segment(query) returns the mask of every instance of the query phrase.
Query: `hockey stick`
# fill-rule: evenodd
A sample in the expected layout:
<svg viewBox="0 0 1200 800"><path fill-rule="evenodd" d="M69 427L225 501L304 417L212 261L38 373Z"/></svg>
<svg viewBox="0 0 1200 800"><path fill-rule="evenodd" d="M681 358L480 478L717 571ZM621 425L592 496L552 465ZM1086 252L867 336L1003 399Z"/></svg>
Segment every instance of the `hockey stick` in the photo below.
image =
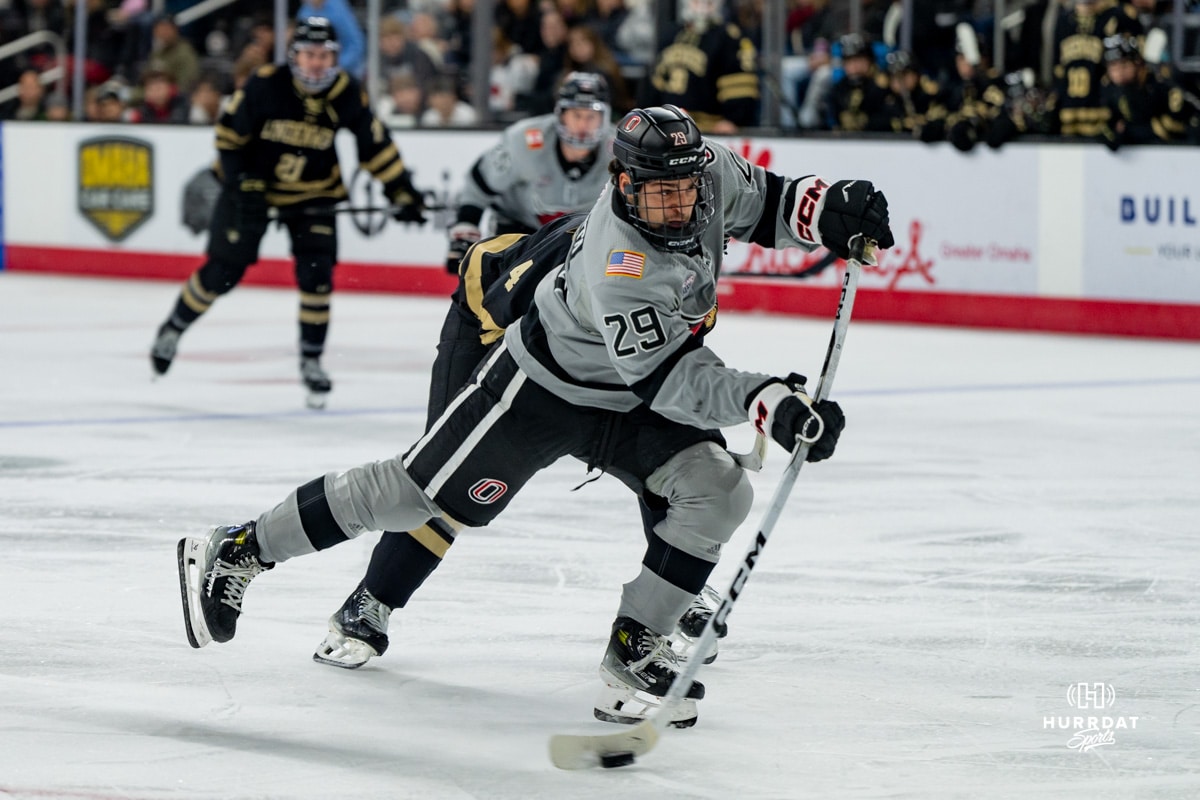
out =
<svg viewBox="0 0 1200 800"><path fill-rule="evenodd" d="M550 738L549 749L552 763L561 769L574 770L597 766L614 767L626 765L653 749L670 716L669 711L686 695L703 663L702 657L690 658L663 699L656 713L630 728L609 734L591 735L556 734ZM810 449L810 443L800 442L793 451L756 535L717 611L713 614L691 652L698 654L709 653L717 637L717 625L725 623L763 551L780 516ZM850 251L831 338L813 400L827 400L839 364L864 260L873 264L874 243L859 234L850 241Z"/></svg>
<svg viewBox="0 0 1200 800"><path fill-rule="evenodd" d="M282 219L311 216L323 216L331 214L372 214L376 213L390 215L403 207L394 205L382 206L340 206L322 207L309 206L302 208L286 208L272 207L273 213L269 215L271 219ZM424 207L427 212L437 212L447 210L450 206L435 203Z"/></svg>

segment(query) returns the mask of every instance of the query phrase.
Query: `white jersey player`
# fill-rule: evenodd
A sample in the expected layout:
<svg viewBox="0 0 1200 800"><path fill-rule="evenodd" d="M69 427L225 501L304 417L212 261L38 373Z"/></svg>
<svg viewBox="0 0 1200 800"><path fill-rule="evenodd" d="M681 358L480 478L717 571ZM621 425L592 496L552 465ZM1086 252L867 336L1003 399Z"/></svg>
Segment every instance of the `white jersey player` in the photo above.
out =
<svg viewBox="0 0 1200 800"><path fill-rule="evenodd" d="M501 140L474 162L461 194L455 223L449 229L448 271L455 274L464 252L481 237L481 222L485 211L491 209L494 219L493 234L531 233L558 217L591 208L607 180L607 166L611 153L613 133L609 87L604 77L598 73L569 72L558 90L555 112L512 125L504 131Z"/></svg>
<svg viewBox="0 0 1200 800"><path fill-rule="evenodd" d="M669 502L665 516L654 528L637 576L624 586L600 669L603 685L593 713L601 720L635 723L659 705L679 670L667 636L708 579L725 544L751 508L751 489L742 469L725 449L719 429L746 420L790 451L799 437L811 443L810 462L832 456L845 420L837 402L810 400L799 376L780 378L728 368L703 342L704 320L715 312L715 286L726 236L771 247L829 248L845 258L851 237L862 234L884 248L894 245L884 196L866 180L828 182L818 177L786 178L752 165L723 146L705 141L691 118L673 105L632 111L617 125L610 183L580 227L561 232L568 240L564 262L539 282L530 311L508 329L472 378L420 440L402 455L316 478L249 523L216 527L207 537L179 541L179 566L189 641L196 647L233 638L248 581L277 562L332 546L369 530L412 530L438 516L452 528L487 525L537 471L570 454L618 478L637 492L649 491ZM666 721L677 727L693 726L704 687L696 682Z"/></svg>

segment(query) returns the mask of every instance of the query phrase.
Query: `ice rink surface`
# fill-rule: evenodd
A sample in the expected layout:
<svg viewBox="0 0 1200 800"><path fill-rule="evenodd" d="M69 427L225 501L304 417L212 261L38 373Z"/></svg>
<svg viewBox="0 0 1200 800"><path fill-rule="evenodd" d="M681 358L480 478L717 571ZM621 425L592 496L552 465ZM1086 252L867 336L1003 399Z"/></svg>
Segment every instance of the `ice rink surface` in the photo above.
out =
<svg viewBox="0 0 1200 800"><path fill-rule="evenodd" d="M632 768L564 773L545 754L550 733L612 730L590 716L599 663L622 584L636 574L643 543L633 497L609 477L573 492L584 466L565 460L536 478L492 527L463 534L442 567L393 620L390 652L354 673L312 663L327 620L363 573L375 535L281 565L251 585L236 640L195 651L185 641L174 560L177 538L252 518L312 477L404 451L422 427L428 370L445 305L443 300L337 294L326 361L336 385L326 412L305 411L297 378L294 291L241 288L224 298L185 337L169 377L150 382L147 347L178 290L176 284L0 275L0 799L330 798L435 800L608 800L612 798L1198 798L1200 787L1200 349L1198 344L853 323L834 391L849 420L834 460L804 468L786 511L734 612L719 660L699 673L708 688L696 729L672 732ZM819 372L831 322L724 313L708 343L732 366L774 373ZM748 544L786 459L777 447L755 482L757 503L714 576L723 591ZM732 448L746 449L752 438L746 425L728 432Z"/></svg>

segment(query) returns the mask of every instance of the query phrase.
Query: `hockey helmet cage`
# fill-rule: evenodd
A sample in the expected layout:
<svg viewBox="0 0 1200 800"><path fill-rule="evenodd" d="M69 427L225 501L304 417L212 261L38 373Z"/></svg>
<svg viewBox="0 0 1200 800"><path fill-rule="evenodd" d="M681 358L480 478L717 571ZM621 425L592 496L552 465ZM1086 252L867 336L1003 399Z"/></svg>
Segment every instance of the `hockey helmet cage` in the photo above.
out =
<svg viewBox="0 0 1200 800"><path fill-rule="evenodd" d="M849 58L862 56L871 59L872 53L869 43L863 35L858 33L850 33L841 37L839 42L841 57L844 60Z"/></svg>
<svg viewBox="0 0 1200 800"><path fill-rule="evenodd" d="M657 107L633 109L619 121L613 147L615 159L632 184L622 196L632 224L657 248L673 252L688 250L695 246L715 215L713 179L707 168L712 156L694 120L681 109L672 104ZM639 206L643 186L650 181L672 181L692 179L698 192L690 219L680 225L655 225L646 221Z"/></svg>
<svg viewBox="0 0 1200 800"><path fill-rule="evenodd" d="M916 72L917 68L916 64L912 56L908 51L899 50L888 53L886 59L888 74L897 75L911 71Z"/></svg>
<svg viewBox="0 0 1200 800"><path fill-rule="evenodd" d="M289 50L288 62L294 78L309 93L318 93L330 87L337 77L338 71L336 56L340 53L340 46L336 32L330 20L324 17L312 16L300 21L295 28ZM332 51L335 55L335 66L325 71L318 77L304 74L297 66L296 55L300 49L316 47Z"/></svg>
<svg viewBox="0 0 1200 800"><path fill-rule="evenodd" d="M1143 60L1136 36L1126 33L1121 33L1104 38L1103 42L1105 63L1112 63L1118 61L1130 61L1138 64Z"/></svg>
<svg viewBox="0 0 1200 800"><path fill-rule="evenodd" d="M576 71L566 75L558 91L555 112L557 119L556 127L559 138L566 146L588 149L596 148L604 138L609 127L612 114L610 93L607 81L602 74ZM563 119L564 111L572 108L590 110L599 112L602 120L595 128L585 134L569 129Z"/></svg>

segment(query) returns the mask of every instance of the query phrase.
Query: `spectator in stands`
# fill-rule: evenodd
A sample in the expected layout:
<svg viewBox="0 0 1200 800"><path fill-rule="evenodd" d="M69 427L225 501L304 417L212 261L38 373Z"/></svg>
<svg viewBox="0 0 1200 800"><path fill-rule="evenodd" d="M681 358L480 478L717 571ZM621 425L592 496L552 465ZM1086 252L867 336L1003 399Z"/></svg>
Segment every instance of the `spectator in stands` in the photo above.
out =
<svg viewBox="0 0 1200 800"><path fill-rule="evenodd" d="M104 83L97 88L95 94L94 121L110 123L124 123L136 121L136 116L129 107L128 101L129 93L129 88L115 80Z"/></svg>
<svg viewBox="0 0 1200 800"><path fill-rule="evenodd" d="M632 100L616 59L593 28L583 24L570 26L567 35L567 51L562 73L558 77L555 83L555 92L563 77L572 72L597 73L603 75L609 84L612 108L615 114L622 116L633 107Z"/></svg>
<svg viewBox="0 0 1200 800"><path fill-rule="evenodd" d="M401 73L391 77L388 84L388 92L378 100L376 115L382 123L391 128L411 128L417 126L425 109L425 99L424 92L411 73Z"/></svg>
<svg viewBox="0 0 1200 800"><path fill-rule="evenodd" d="M41 82L39 70L31 69L26 69L21 72L17 81L17 97L3 104L0 108L0 119L22 121L42 120L46 119L45 108L45 90Z"/></svg>
<svg viewBox="0 0 1200 800"><path fill-rule="evenodd" d="M175 85L188 92L199 77L200 71L198 55L190 42L182 36L174 19L168 15L162 15L156 19L153 25L151 51L146 64L146 70L166 73L174 81Z"/></svg>
<svg viewBox="0 0 1200 800"><path fill-rule="evenodd" d="M142 79L142 101L134 111L135 121L146 123L171 124L183 124L188 121L189 105L180 94L177 86L169 74L160 70L146 69Z"/></svg>
<svg viewBox="0 0 1200 800"><path fill-rule="evenodd" d="M227 82L220 76L214 73L205 73L197 82L190 95L188 103L188 111L186 120L189 124L200 125L214 125L219 116L221 103L224 95L223 88Z"/></svg>
<svg viewBox="0 0 1200 800"><path fill-rule="evenodd" d="M611 51L617 62L624 65L631 63L629 57L618 43L617 39L619 31L629 18L630 12L623 0L596 0L593 11L586 17L585 22L596 31L604 45Z"/></svg>
<svg viewBox="0 0 1200 800"><path fill-rule="evenodd" d="M46 103L45 120L50 121L61 122L70 121L72 117L70 105L67 99L64 95L52 94L46 98Z"/></svg>
<svg viewBox="0 0 1200 800"><path fill-rule="evenodd" d="M474 125L477 121L476 111L458 96L457 89L453 78L443 77L434 82L428 96L428 107L419 120L421 127L435 128L442 127L457 127Z"/></svg>
<svg viewBox="0 0 1200 800"><path fill-rule="evenodd" d="M653 63L656 53L656 25L654 15L654 5L652 0L625 0L630 14L620 24L616 33L616 47L613 54L624 53L628 63L648 68Z"/></svg>
<svg viewBox="0 0 1200 800"><path fill-rule="evenodd" d="M553 109L558 83L562 76L567 54L567 23L556 8L549 8L542 12L540 22L540 36L542 44L538 57L538 70L530 93L517 99L518 106L531 115L539 115L548 113Z"/></svg>
<svg viewBox="0 0 1200 800"><path fill-rule="evenodd" d="M380 35L379 50L381 79L385 88L391 77L405 73L410 75L422 86L428 86L440 72L423 48L409 38L406 25L396 16L385 16L380 21Z"/></svg>
<svg viewBox="0 0 1200 800"><path fill-rule="evenodd" d="M797 0L790 9L786 18L787 41L791 52L797 55L806 55L811 53L818 40L823 40L827 43L835 40L838 36L829 0Z"/></svg>
<svg viewBox="0 0 1200 800"><path fill-rule="evenodd" d="M499 26L493 26L492 66L489 75L490 86L489 107L492 113L503 119L520 114L516 102L517 96L529 92L536 76L538 57L522 53L519 48L510 41Z"/></svg>
<svg viewBox="0 0 1200 800"><path fill-rule="evenodd" d="M261 67L267 63L257 48L252 45L235 61L231 71L231 79L235 90L242 88L247 80Z"/></svg>
<svg viewBox="0 0 1200 800"><path fill-rule="evenodd" d="M439 71L443 71L445 67L445 55L447 44L440 36L438 23L434 14L426 12L419 12L413 14L408 24L408 36L413 41L429 56L432 62Z"/></svg>
<svg viewBox="0 0 1200 800"><path fill-rule="evenodd" d="M495 19L497 24L511 43L523 53L536 56L540 51L542 45L540 27L540 11L532 0L497 0L495 12Z"/></svg>
<svg viewBox="0 0 1200 800"><path fill-rule="evenodd" d="M447 42L446 55L446 64L453 67L461 74L465 74L470 64L472 49L472 15L474 7L474 0L448 0L442 28L442 38Z"/></svg>
<svg viewBox="0 0 1200 800"><path fill-rule="evenodd" d="M661 40L660 53L640 105L647 107L671 104L686 108L703 133L732 134L740 128L757 124L760 91L757 73L757 50L736 25L723 22L723 0L680 0L681 24L670 30Z"/></svg>
<svg viewBox="0 0 1200 800"><path fill-rule="evenodd" d="M366 48L366 37L347 0L306 0L301 5L295 18L300 21L313 17L322 17L328 19L335 29L341 48L339 59L339 67L360 81L364 77Z"/></svg>

